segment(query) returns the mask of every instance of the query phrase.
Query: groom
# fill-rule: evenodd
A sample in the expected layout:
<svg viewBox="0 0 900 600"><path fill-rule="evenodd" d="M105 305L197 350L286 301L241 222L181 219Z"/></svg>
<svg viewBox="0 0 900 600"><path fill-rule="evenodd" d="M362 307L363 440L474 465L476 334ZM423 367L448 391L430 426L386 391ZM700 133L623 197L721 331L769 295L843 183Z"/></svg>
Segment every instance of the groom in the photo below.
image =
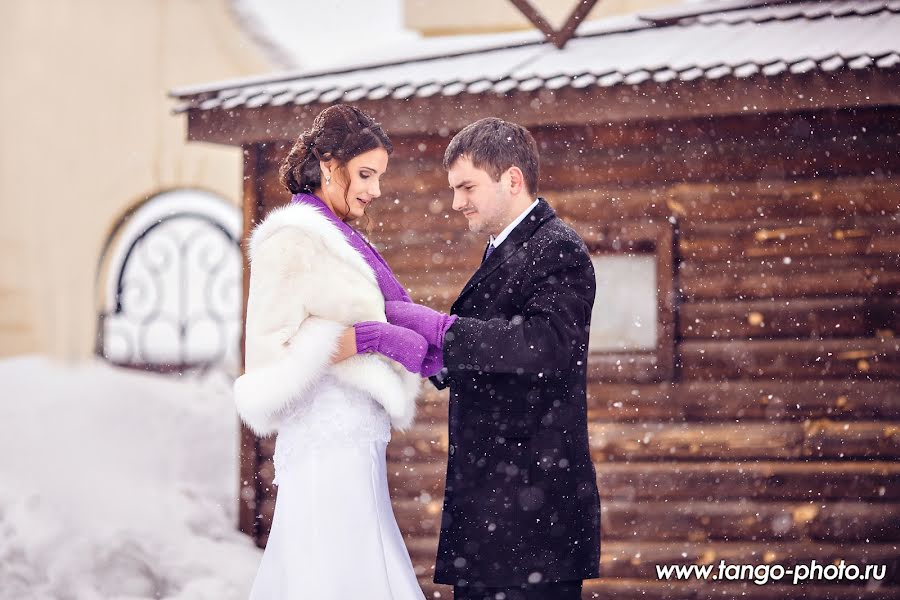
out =
<svg viewBox="0 0 900 600"><path fill-rule="evenodd" d="M468 125L453 138L444 157L455 210L462 212L471 231L489 238L483 261L447 315L416 304L387 302L387 321L419 331L431 344L424 372L440 390L449 385L449 450L443 513L434 582L454 585L454 599L559 600L580 599L583 579L599 577L599 498L589 449L586 412L586 369L590 319L595 293L594 269L584 243L572 229L562 222L544 199L537 197L539 162L536 142L525 128L493 117Z"/></svg>

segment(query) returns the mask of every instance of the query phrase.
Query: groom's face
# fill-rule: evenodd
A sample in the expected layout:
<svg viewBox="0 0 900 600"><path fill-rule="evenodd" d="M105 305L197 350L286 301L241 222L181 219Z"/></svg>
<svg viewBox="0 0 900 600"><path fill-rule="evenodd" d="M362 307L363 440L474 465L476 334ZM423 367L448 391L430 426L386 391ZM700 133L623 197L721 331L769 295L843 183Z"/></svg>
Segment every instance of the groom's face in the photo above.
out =
<svg viewBox="0 0 900 600"><path fill-rule="evenodd" d="M468 155L463 155L450 166L448 173L448 181L453 193L453 209L462 213L467 220L470 231L496 236L506 227L506 214L509 204L508 193L502 177L500 182L494 180L488 172L474 166Z"/></svg>

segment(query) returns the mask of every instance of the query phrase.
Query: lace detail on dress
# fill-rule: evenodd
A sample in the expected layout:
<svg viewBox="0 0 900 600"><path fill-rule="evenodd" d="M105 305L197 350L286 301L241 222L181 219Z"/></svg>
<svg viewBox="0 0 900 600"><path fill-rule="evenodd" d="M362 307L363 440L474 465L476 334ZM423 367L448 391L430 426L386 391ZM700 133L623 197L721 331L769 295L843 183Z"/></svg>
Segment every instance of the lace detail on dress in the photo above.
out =
<svg viewBox="0 0 900 600"><path fill-rule="evenodd" d="M365 392L338 382L335 378L326 375L306 396L298 401L293 410L284 420L278 432L273 459L275 470L274 484L278 484L278 473L287 466L292 455L298 452L318 452L327 451L329 447L342 446L375 442L389 442L391 438L391 425L390 418L380 404Z"/></svg>

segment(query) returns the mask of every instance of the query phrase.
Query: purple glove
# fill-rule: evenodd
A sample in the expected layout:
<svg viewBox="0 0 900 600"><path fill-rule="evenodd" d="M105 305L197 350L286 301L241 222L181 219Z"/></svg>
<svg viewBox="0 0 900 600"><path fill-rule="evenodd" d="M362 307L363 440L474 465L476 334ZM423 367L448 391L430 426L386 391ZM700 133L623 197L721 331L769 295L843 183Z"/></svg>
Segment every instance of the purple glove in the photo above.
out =
<svg viewBox="0 0 900 600"><path fill-rule="evenodd" d="M423 377L430 377L437 374L444 367L443 354L443 349L439 347L429 345L429 347L424 359L421 370L418 373Z"/></svg>
<svg viewBox="0 0 900 600"><path fill-rule="evenodd" d="M396 301L386 301L385 306L386 317L389 323L412 330L424 337L428 344L439 349L443 348L444 334L457 319L456 315L448 315L434 310L428 307L410 302Z"/></svg>
<svg viewBox="0 0 900 600"><path fill-rule="evenodd" d="M414 331L387 323L372 321L366 321L354 324L356 339L357 353L372 351L377 352L400 363L409 371L413 373L420 373L428 348L428 344L422 336Z"/></svg>
<svg viewBox="0 0 900 600"><path fill-rule="evenodd" d="M445 333L456 320L457 316L444 314L424 306L402 301L386 301L385 308L388 322L417 332L430 344L419 374L424 377L429 377L436 374L444 367L443 356L443 345Z"/></svg>

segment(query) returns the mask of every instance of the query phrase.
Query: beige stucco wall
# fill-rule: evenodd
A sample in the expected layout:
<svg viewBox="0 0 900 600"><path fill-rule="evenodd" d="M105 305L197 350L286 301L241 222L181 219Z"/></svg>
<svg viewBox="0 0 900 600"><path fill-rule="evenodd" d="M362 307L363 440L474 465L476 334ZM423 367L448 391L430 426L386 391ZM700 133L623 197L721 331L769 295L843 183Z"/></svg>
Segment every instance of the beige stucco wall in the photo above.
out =
<svg viewBox="0 0 900 600"><path fill-rule="evenodd" d="M531 24L509 0L455 0L451 2L437 2L433 0L404 0L405 26L428 36L488 32L498 32L534 28ZM669 5L680 4L684 0L599 0L589 14L587 20L591 20L653 9ZM577 4L577 0L530 0L531 4L556 28L560 28Z"/></svg>
<svg viewBox="0 0 900 600"><path fill-rule="evenodd" d="M173 103L165 94L174 87L214 80L269 72L274 68L234 21L227 0L52 0L28 1L0 0L0 133L0 356L38 352L73 361L91 355L96 327L95 278L100 253L112 226L128 207L158 192L177 187L201 187L239 204L242 168L240 149L186 142L185 118L171 115Z"/></svg>

